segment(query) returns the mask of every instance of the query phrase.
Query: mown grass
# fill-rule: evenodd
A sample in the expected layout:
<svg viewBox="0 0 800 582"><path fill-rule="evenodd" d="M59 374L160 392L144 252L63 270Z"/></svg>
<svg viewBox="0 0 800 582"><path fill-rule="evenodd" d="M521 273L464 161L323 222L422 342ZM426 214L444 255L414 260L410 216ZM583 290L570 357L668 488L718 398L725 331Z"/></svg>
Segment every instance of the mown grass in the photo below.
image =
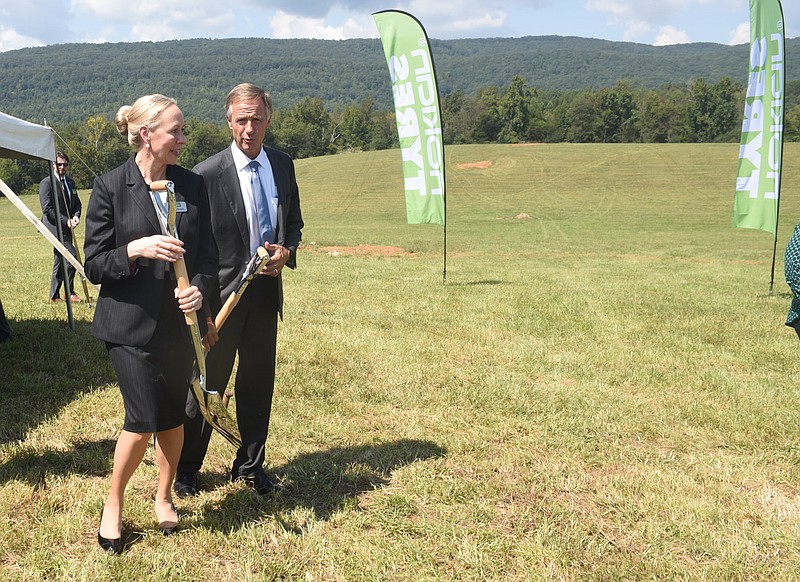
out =
<svg viewBox="0 0 800 582"><path fill-rule="evenodd" d="M260 498L224 479L233 451L223 439L215 437L200 481L205 491L196 499L177 502L184 529L170 540L158 534L152 507L156 471L152 450L131 483L125 521L133 540L123 557L101 554L94 538L121 418L121 401L103 348L87 333L92 310L76 304L77 330L68 331L64 309L46 304L52 251L7 201L0 200L0 291L16 340L0 346L0 566L4 579L284 580L793 579L800 577L800 421L797 337L783 323L790 297L782 275L782 252L800 213L800 147L787 144L775 290L768 296L772 239L768 233L730 228L737 147L733 145L603 145L460 146L448 149L447 283L442 283L442 228L406 225L397 152L372 152L298 161L297 165L306 228L297 270L286 275L286 318L281 327L277 382L267 461L289 490L277 498ZM490 160L489 169L460 166Z"/></svg>

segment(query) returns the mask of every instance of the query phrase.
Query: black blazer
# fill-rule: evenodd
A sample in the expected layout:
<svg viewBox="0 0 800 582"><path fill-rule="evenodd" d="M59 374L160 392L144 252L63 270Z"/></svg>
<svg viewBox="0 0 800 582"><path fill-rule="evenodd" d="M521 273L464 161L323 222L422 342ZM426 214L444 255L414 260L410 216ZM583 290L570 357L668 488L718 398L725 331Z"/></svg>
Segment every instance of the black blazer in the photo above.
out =
<svg viewBox="0 0 800 582"><path fill-rule="evenodd" d="M162 298L162 287L165 276L174 279L174 269L165 270L165 261L142 259L130 264L127 255L127 243L139 238L162 233L159 221L151 200L148 188L132 156L125 164L95 179L86 217L85 270L90 282L102 284L92 324L92 334L99 339L113 343L137 346L145 345L151 338L158 321ZM186 212L177 213L177 230L186 251L184 257L191 282L203 295L205 308L210 303L217 303L217 263L216 248L212 238L207 197L203 178L179 166L168 166L166 175L175 185L177 201L186 203ZM201 310L199 319L204 330L205 316Z"/></svg>
<svg viewBox="0 0 800 582"><path fill-rule="evenodd" d="M59 178L57 182L56 192L54 196L49 175L40 182L39 189L39 196L43 214L42 221L53 234L57 236L55 203L57 203L60 215L63 241L71 241L71 235L67 223L70 218L81 215L82 205L75 183L70 177L66 177L67 183L71 193L68 207L66 201L66 197Z"/></svg>
<svg viewBox="0 0 800 582"><path fill-rule="evenodd" d="M220 303L212 305L215 316L222 304L235 289L250 258L250 244L245 207L231 149L228 147L197 165L193 170L204 177L209 196L213 234L219 252L219 269ZM291 256L286 266L296 268L296 251L301 239L301 232L304 225L300 209L300 201L293 162L285 152L265 147L265 151L272 168L278 195L276 242L290 250ZM283 302L282 277L278 275L278 304L276 308L282 317Z"/></svg>

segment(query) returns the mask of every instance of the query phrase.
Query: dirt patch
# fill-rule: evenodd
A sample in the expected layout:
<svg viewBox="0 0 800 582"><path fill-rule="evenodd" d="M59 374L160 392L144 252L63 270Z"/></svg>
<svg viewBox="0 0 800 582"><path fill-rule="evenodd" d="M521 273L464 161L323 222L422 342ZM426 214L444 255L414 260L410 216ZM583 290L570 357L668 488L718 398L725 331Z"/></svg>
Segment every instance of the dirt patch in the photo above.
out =
<svg viewBox="0 0 800 582"><path fill-rule="evenodd" d="M501 220L511 220L515 219L520 220L527 220L531 218L529 214L524 212L519 214L518 214L513 217L499 217L496 219Z"/></svg>
<svg viewBox="0 0 800 582"><path fill-rule="evenodd" d="M376 256L391 257L411 254L401 247L392 246L370 245L358 245L356 246L322 246L312 247L318 252L322 252L332 256L346 255L365 256Z"/></svg>
<svg viewBox="0 0 800 582"><path fill-rule="evenodd" d="M493 166L492 162L488 160L476 162L471 163L467 163L457 164L457 169L471 169L469 168L487 169Z"/></svg>

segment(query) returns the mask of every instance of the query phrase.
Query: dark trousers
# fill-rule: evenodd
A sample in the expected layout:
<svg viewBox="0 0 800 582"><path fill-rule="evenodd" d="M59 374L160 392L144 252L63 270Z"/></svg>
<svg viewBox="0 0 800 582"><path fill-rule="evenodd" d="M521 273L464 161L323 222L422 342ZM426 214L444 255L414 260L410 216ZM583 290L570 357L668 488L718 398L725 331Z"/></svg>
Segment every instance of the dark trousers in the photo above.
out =
<svg viewBox="0 0 800 582"><path fill-rule="evenodd" d="M50 299L55 299L60 297L60 289L64 282L62 266L62 257L61 252L54 248L54 259L50 290ZM76 251L72 241L70 229L67 226L66 230L62 229L62 242L72 255L76 257ZM74 284L74 278L76 270L71 263L67 262L67 275L69 279L69 285L70 293L75 293ZM44 223L57 238L58 234L55 225L45 222Z"/></svg>
<svg viewBox="0 0 800 582"><path fill-rule="evenodd" d="M232 476L251 475L263 471L267 435L274 387L278 317L277 308L277 279L259 275L250 285L220 331L218 342L207 355L207 387L222 394L226 389L237 354L238 366L234 382L236 415L242 442L232 466ZM204 420L199 411L192 391L186 406L187 417L184 426L184 443L178 468L178 473L195 473L200 470L207 450L212 429Z"/></svg>

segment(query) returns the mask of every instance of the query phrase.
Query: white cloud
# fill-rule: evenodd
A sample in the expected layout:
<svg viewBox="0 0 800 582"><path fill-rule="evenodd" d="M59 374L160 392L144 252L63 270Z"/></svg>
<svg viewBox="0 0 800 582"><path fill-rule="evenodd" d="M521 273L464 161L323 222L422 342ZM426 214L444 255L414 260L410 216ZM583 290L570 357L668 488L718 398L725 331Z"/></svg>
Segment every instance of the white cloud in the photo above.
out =
<svg viewBox="0 0 800 582"><path fill-rule="evenodd" d="M654 45L657 46L662 46L678 44L683 44L691 42L686 32L671 26L664 26L659 29L659 33Z"/></svg>
<svg viewBox="0 0 800 582"><path fill-rule="evenodd" d="M652 30L652 26L647 22L639 20L634 20L625 22L623 36L624 40L629 41L639 41L649 35Z"/></svg>
<svg viewBox="0 0 800 582"><path fill-rule="evenodd" d="M324 19L300 17L278 10L275 15L269 18L270 28L271 26L273 38L314 38L330 40L341 40L345 38L341 27L335 27L326 25Z"/></svg>
<svg viewBox="0 0 800 582"><path fill-rule="evenodd" d="M173 0L168 5L158 0L140 0L133 2L126 0L72 0L72 12L81 22L92 21L104 24L103 33L97 33L89 27L84 34L84 42L93 42L100 37L110 36L116 41L155 41L201 37L214 37L233 36L236 31L236 17L233 10L240 2L236 0L230 0L222 9L215 0Z"/></svg>
<svg viewBox="0 0 800 582"><path fill-rule="evenodd" d="M413 14L423 22L428 33L437 38L455 33L461 36L474 36L478 34L489 34L489 31L496 30L507 24L507 11L503 9L506 5L515 3L507 0L490 3L491 8L487 8L487 3L482 0L460 0L456 2L432 2L428 0L411 0L405 9Z"/></svg>
<svg viewBox="0 0 800 582"><path fill-rule="evenodd" d="M507 17L505 12L499 11L492 13L486 13L481 15L477 15L471 18L454 20L448 25L441 28L444 30L462 32L490 28L499 28L505 24Z"/></svg>
<svg viewBox="0 0 800 582"><path fill-rule="evenodd" d="M730 45L745 44L750 42L750 25L748 21L739 25L731 34L728 44Z"/></svg>
<svg viewBox="0 0 800 582"><path fill-rule="evenodd" d="M36 46L42 46L46 43L44 43L38 39L19 34L14 29L10 29L0 25L0 52L19 49L20 48Z"/></svg>

